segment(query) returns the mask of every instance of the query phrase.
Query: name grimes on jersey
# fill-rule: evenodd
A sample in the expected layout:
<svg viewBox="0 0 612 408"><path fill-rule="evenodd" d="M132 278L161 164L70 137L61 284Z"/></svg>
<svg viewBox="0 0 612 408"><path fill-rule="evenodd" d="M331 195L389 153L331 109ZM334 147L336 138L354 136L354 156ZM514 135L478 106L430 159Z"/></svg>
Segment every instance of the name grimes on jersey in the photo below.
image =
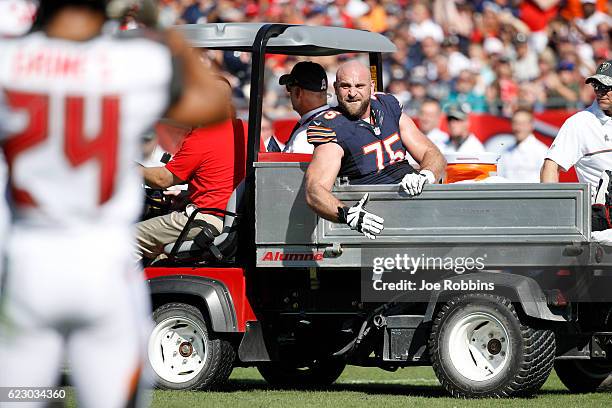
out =
<svg viewBox="0 0 612 408"><path fill-rule="evenodd" d="M29 52L23 50L16 53L12 66L12 75L18 77L38 76L39 77L65 77L80 78L84 76L85 57L81 54L69 53L63 52L58 49L53 49L49 50L33 50Z"/></svg>

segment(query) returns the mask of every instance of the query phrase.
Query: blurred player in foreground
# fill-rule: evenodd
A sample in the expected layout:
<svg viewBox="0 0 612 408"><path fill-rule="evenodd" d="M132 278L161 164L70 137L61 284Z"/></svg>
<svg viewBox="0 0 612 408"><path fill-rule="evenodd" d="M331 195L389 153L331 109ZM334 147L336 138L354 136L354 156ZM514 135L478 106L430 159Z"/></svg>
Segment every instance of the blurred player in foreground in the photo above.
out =
<svg viewBox="0 0 612 408"><path fill-rule="evenodd" d="M0 0L0 42L7 38L23 35L30 30L36 10L35 4L30 0ZM4 247L6 240L9 216L8 207L6 199L7 176L7 169L5 160L1 148L0 150L0 260L2 259ZM2 108L4 105L2 102L3 96L0 92L0 124L8 120ZM2 280L4 263L0 261L0 283Z"/></svg>
<svg viewBox="0 0 612 408"><path fill-rule="evenodd" d="M112 408L142 404L138 386L145 358L143 327L148 318L148 299L142 276L132 265L133 223L137 220L142 204L141 178L134 162L138 157L141 136L162 115L183 123L194 125L223 120L228 114L229 94L227 86L207 73L178 33L129 33L120 39L101 34L109 2L100 0L42 1L33 34L0 43L0 89L19 129L4 131L2 146L8 163L14 222L7 246L7 268L0 301L0 387L52 386L57 384L64 357L70 361L72 383L76 386L79 406Z"/></svg>

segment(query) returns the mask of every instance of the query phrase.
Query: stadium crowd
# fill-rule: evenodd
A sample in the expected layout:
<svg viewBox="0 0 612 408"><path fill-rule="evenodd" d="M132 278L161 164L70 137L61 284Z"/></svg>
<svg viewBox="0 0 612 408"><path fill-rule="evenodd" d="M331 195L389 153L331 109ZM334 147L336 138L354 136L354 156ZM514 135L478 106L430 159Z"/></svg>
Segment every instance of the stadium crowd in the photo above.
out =
<svg viewBox="0 0 612 408"><path fill-rule="evenodd" d="M276 0L255 2L248 0L161 0L161 25L210 22L254 22L259 21L340 26L365 29L382 33L396 44L398 51L385 59L384 74L387 91L395 95L402 103L406 113L415 117L424 99L435 98L445 107L453 102L468 105L471 112L510 116L519 106L536 112L548 109L579 109L589 105L594 97L592 87L584 85L584 79L592 73L600 63L610 58L610 31L612 19L608 14L608 2L597 0L419 0ZM270 56L267 62L265 112L273 119L292 115L284 87L278 86L278 78L289 70L298 59L285 56ZM249 74L248 54L209 52L209 59L225 72L234 87L236 105L244 110L248 96ZM326 69L331 80L339 61L334 57L316 59Z"/></svg>

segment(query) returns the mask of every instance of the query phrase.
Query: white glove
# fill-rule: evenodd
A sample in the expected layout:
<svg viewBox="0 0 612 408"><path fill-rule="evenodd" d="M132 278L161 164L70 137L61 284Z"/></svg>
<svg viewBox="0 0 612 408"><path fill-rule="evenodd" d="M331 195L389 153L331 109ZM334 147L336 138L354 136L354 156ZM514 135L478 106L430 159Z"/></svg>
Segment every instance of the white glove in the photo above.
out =
<svg viewBox="0 0 612 408"><path fill-rule="evenodd" d="M368 238L371 239L375 239L376 235L380 234L383 229L384 219L365 210L365 205L369 198L369 193L366 193L359 202L351 207L338 207L339 221L347 224L353 230L360 232Z"/></svg>
<svg viewBox="0 0 612 408"><path fill-rule="evenodd" d="M608 228L608 230L599 231L595 231L591 233L591 239L603 245L610 246L612 246L612 230Z"/></svg>
<svg viewBox="0 0 612 408"><path fill-rule="evenodd" d="M431 184L435 183L436 179L433 173L429 170L424 169L417 173L410 173L405 175L400 183L400 185L408 195L413 196L420 194L423 190L423 186L427 183Z"/></svg>

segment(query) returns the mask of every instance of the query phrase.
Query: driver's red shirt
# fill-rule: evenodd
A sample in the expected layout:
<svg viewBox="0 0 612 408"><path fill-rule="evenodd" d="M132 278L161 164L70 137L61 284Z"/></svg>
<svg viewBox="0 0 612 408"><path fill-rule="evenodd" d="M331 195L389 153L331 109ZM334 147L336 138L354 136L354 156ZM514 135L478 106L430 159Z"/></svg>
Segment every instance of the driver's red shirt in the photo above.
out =
<svg viewBox="0 0 612 408"><path fill-rule="evenodd" d="M195 129L186 136L181 146L170 162L165 166L169 171L182 180L188 183L191 202L200 208L204 207L225 209L229 198L235 188L244 177L245 171L245 138L242 125L239 120L229 120L222 123L204 128Z"/></svg>

